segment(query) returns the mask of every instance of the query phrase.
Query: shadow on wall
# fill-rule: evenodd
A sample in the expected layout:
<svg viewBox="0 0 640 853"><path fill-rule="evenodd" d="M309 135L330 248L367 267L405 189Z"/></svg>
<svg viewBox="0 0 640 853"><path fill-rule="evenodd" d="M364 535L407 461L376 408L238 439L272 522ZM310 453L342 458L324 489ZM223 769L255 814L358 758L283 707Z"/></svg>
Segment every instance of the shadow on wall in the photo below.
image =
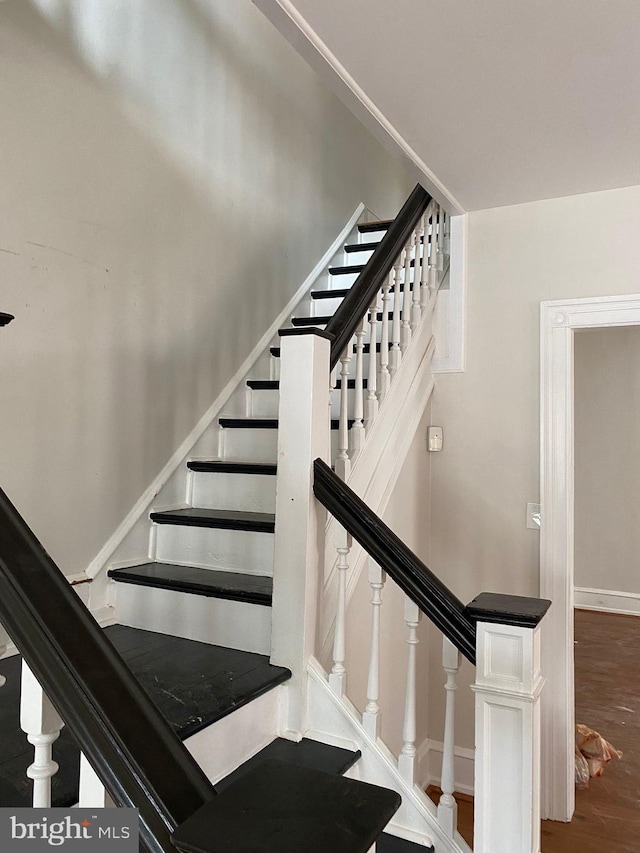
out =
<svg viewBox="0 0 640 853"><path fill-rule="evenodd" d="M4 291L2 308L18 317L0 341L0 376L2 383L0 481L65 571L76 572L85 567L226 383L360 201L397 205L406 191L406 178L248 0L142 0L133 4L118 0L8 0L0 6L0 107L3 116L0 272ZM360 164L365 149L370 162Z"/></svg>

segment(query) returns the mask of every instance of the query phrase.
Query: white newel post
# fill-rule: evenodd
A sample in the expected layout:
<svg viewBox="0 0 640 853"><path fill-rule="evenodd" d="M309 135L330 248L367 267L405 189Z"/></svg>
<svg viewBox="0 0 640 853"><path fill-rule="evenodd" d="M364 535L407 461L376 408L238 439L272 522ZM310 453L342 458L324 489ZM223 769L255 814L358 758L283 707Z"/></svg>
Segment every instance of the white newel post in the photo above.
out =
<svg viewBox="0 0 640 853"><path fill-rule="evenodd" d="M27 736L27 740L34 746L34 760L27 770L27 777L33 780L33 808L49 808L51 804L51 788L52 778L58 770L58 765L52 758L52 745L59 735L64 723L28 666L23 660L22 671L20 715L20 726Z"/></svg>
<svg viewBox="0 0 640 853"><path fill-rule="evenodd" d="M540 853L540 712L539 699L544 681L540 672L540 623L551 602L544 600L483 593L467 607L470 617L477 621L477 650L475 694L476 730L474 835L474 853Z"/></svg>
<svg viewBox="0 0 640 853"><path fill-rule="evenodd" d="M306 670L308 658L315 653L316 617L318 602L318 570L324 555L324 538L325 512L313 496L313 461L318 457L329 464L330 446L329 418L330 342L322 330L290 330L293 334L281 334L281 362L275 545L272 620L272 662L289 668L293 672L289 690L288 729L299 735L306 730Z"/></svg>
<svg viewBox="0 0 640 853"><path fill-rule="evenodd" d="M6 651L10 637L4 628L0 623L0 659ZM4 685L6 681L5 677L0 674L0 687Z"/></svg>

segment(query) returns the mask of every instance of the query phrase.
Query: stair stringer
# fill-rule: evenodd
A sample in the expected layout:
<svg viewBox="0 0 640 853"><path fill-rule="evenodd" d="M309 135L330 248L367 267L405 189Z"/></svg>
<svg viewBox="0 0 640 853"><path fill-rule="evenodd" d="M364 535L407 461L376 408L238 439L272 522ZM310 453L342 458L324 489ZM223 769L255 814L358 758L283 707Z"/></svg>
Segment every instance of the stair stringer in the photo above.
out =
<svg viewBox="0 0 640 853"><path fill-rule="evenodd" d="M435 853L472 853L471 849L457 831L453 839L447 836L438 823L436 806L417 785L409 785L398 772L396 760L382 740L372 740L361 724L361 717L354 705L346 697L340 698L329 688L327 675L318 661L312 657L309 662L307 670L308 688L308 730L305 736L325 743L359 749L363 755L353 769L352 774L367 782L394 790L402 797L402 804L387 831L397 836L429 848L433 844Z"/></svg>
<svg viewBox="0 0 640 853"><path fill-rule="evenodd" d="M435 296L416 330L415 334L362 449L356 460L347 483L379 516L383 513L389 502L418 427L431 398L435 385L431 367L435 348L435 340L431 333ZM333 639L338 586L336 550L333 545L335 521L330 515L327 523L322 610L320 628L321 660L327 660ZM347 584L347 605L350 600L366 563L366 553L355 541L350 553L350 567Z"/></svg>
<svg viewBox="0 0 640 853"><path fill-rule="evenodd" d="M262 359L270 361L269 348L280 328L288 324L292 315L325 273L335 257L353 233L359 221L368 209L361 202L333 242L224 388L111 535L86 569L86 576L92 580L87 605L92 612L114 612L114 585L106 575L109 569L126 567L153 557L154 541L149 522L149 511L190 505L190 480L186 467L187 459L203 457L216 458L219 454L220 431L216 422L222 414L245 415L245 383Z"/></svg>

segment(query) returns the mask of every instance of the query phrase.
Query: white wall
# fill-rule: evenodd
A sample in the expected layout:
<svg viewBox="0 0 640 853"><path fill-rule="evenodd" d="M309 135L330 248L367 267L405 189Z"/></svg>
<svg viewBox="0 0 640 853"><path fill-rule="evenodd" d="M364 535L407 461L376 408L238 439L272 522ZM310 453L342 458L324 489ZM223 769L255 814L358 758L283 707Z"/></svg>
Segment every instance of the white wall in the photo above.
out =
<svg viewBox="0 0 640 853"><path fill-rule="evenodd" d="M66 573L83 570L223 387L362 200L381 216L394 215L411 186L398 166L327 89L248 0L8 0L0 5L0 112L2 116L0 218L0 310L16 314L16 321L0 334L0 482Z"/></svg>
<svg viewBox="0 0 640 853"><path fill-rule="evenodd" d="M467 372L438 376L433 401L433 422L444 426L445 449L432 459L432 511L431 566L465 603L483 590L536 596L539 589L539 533L525 527L525 504L539 499L539 304L541 300L640 292L640 187L636 187L469 213L469 247L467 321ZM460 746L472 746L472 702L469 693L460 690Z"/></svg>
<svg viewBox="0 0 640 853"><path fill-rule="evenodd" d="M640 594L640 526L637 521L640 502L640 327L624 327L580 331L575 334L574 414L575 422L575 586L580 587Z"/></svg>

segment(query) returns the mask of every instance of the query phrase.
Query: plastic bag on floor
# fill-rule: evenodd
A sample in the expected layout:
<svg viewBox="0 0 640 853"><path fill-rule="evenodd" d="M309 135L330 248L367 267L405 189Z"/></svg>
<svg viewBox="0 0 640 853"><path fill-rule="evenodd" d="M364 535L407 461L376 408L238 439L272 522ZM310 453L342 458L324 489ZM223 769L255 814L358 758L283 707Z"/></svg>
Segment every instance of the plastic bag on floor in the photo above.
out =
<svg viewBox="0 0 640 853"><path fill-rule="evenodd" d="M578 789L584 789L588 788L590 773L587 761L581 753L576 744L575 751L575 784Z"/></svg>
<svg viewBox="0 0 640 853"><path fill-rule="evenodd" d="M587 787L588 781L584 785L584 767L580 761L580 772L578 768L578 754L583 759L587 766L589 777L602 775L604 767L612 758L622 758L622 752L618 751L597 732L585 725L579 723L576 727L576 787Z"/></svg>

